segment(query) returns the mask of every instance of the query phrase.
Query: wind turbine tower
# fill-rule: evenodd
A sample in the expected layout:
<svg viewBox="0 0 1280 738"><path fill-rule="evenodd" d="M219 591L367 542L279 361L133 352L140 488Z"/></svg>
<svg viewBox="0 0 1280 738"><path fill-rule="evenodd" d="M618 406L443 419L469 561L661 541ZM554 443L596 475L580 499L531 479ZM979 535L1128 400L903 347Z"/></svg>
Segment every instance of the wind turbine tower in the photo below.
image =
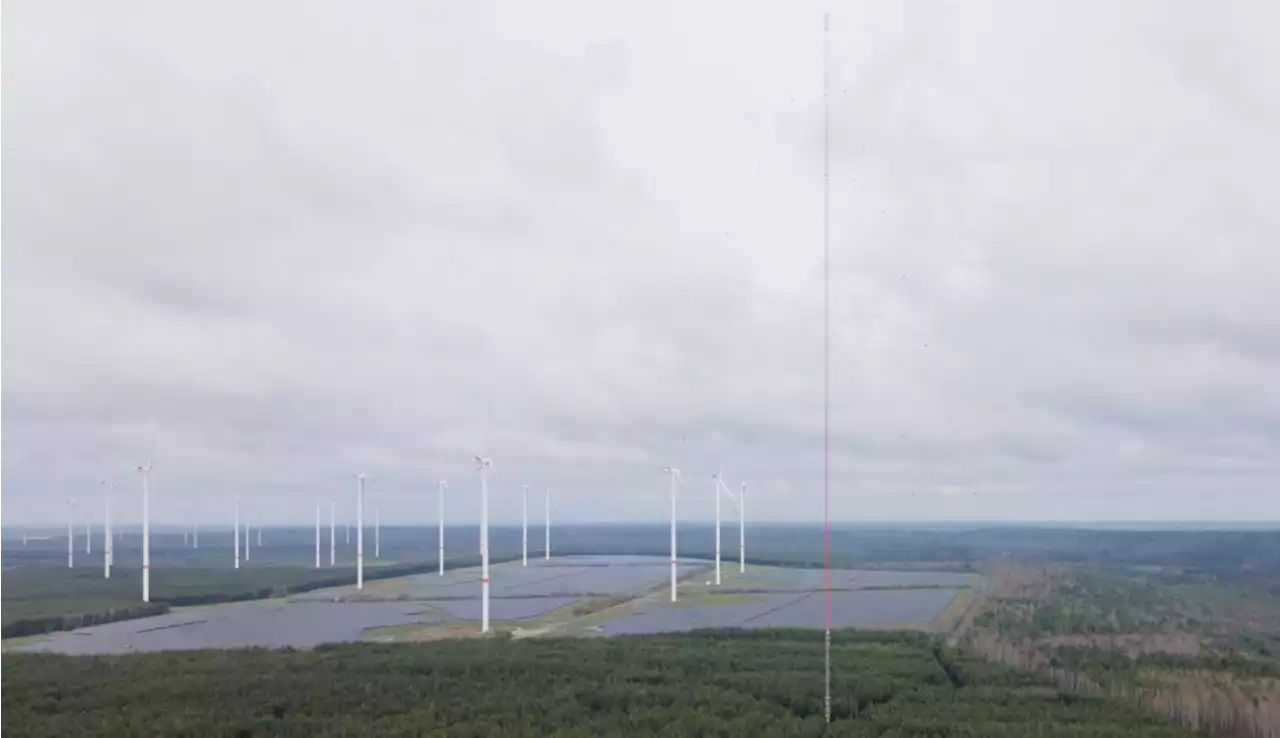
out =
<svg viewBox="0 0 1280 738"><path fill-rule="evenodd" d="M677 484L683 480L678 469L673 467L664 467L664 471L669 477L671 505L670 534L671 560L671 569L670 582L671 590L670 594L672 603L677 601L677 517L676 499Z"/></svg>
<svg viewBox="0 0 1280 738"><path fill-rule="evenodd" d="M481 477L481 519L480 542L482 565L482 614L481 633L487 633L490 629L490 579L488 525L488 476L493 468L491 458L476 455L473 458Z"/></svg>
<svg viewBox="0 0 1280 738"><path fill-rule="evenodd" d="M722 491L738 506L739 514L739 572L743 573L745 569L745 548L744 505L742 497L736 496L724 481L722 474L714 476L716 484L716 585L721 584L721 510L720 495ZM746 484L742 484L742 495L745 495Z"/></svg>
<svg viewBox="0 0 1280 738"><path fill-rule="evenodd" d="M739 562L740 566L739 570L740 574L745 572L745 494L747 486L744 481L741 485L738 499L739 517Z"/></svg>
<svg viewBox="0 0 1280 738"><path fill-rule="evenodd" d="M445 557L444 536L445 529L444 518L444 496L447 489L447 482L442 479L437 481L438 491L438 572L439 576L443 576L445 571L444 562Z"/></svg>
<svg viewBox="0 0 1280 738"><path fill-rule="evenodd" d="M138 465L137 470L142 476L143 507L142 576L142 598L144 602L150 602L150 548L149 525L149 479L152 468L150 462Z"/></svg>
<svg viewBox="0 0 1280 738"><path fill-rule="evenodd" d="M329 538L330 546L329 567L335 566L336 556L336 502L330 501L330 521L329 530L330 534Z"/></svg>
<svg viewBox="0 0 1280 738"><path fill-rule="evenodd" d="M74 539L73 516L73 509L75 505L75 500L71 498L66 499L67 515L68 544L67 553L67 565L69 569L74 567Z"/></svg>
<svg viewBox="0 0 1280 738"><path fill-rule="evenodd" d="M357 514L357 589L363 589L363 558L364 554L363 541L363 509L365 474L356 472L357 488L357 498L356 502Z"/></svg>
<svg viewBox="0 0 1280 738"><path fill-rule="evenodd" d="M550 500L551 488L547 487L545 492L544 509L544 559L549 561L551 552L550 539L551 530L550 507Z"/></svg>
<svg viewBox="0 0 1280 738"><path fill-rule="evenodd" d="M314 568L319 569L321 566L321 505L317 502L315 510L315 545Z"/></svg>
<svg viewBox="0 0 1280 738"><path fill-rule="evenodd" d="M102 483L103 491L104 524L103 533L104 579L110 579L113 554L113 546L111 532L111 485L105 479Z"/></svg>
<svg viewBox="0 0 1280 738"><path fill-rule="evenodd" d="M529 486L524 484L522 492L522 566L527 567L528 563L528 496Z"/></svg>
<svg viewBox="0 0 1280 738"><path fill-rule="evenodd" d="M234 568L238 570L240 568L241 560L240 531L240 519L241 497L237 494L235 499L233 531L234 529Z"/></svg>
<svg viewBox="0 0 1280 738"><path fill-rule="evenodd" d="M715 552L715 585L718 586L722 584L721 567L721 500L722 474L719 472L713 475L713 479L715 487L714 493L715 497L715 529L714 534L715 544L714 548Z"/></svg>

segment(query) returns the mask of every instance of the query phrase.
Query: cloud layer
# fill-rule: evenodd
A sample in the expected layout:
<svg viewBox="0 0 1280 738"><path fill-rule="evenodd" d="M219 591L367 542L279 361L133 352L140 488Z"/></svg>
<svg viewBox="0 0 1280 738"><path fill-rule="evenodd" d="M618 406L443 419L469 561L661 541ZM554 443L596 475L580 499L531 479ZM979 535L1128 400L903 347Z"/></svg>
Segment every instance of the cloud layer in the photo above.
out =
<svg viewBox="0 0 1280 738"><path fill-rule="evenodd" d="M7 2L4 27L3 483L6 523L58 519L63 497L94 499L103 477L121 484L121 516L137 516L132 465L154 459L158 519L227 521L232 493L250 496L265 519L309 521L313 499L350 499L353 470L368 471L387 517L429 518L432 479L453 479L460 515L475 515L469 454L487 448L499 469L497 519L513 519L518 485L552 486L565 519L657 519L665 515L661 464L685 469L687 515L708 518L712 471L751 483L753 519L803 520L821 517L822 385L822 8L653 5L621 10L592 3L308 4L308 10L235 1L196 7L141 1L126 4ZM1270 3L957 3L841 5L830 31L833 512L838 519L1251 519L1280 517L1280 222L1280 53L1265 33L1280 17Z"/></svg>

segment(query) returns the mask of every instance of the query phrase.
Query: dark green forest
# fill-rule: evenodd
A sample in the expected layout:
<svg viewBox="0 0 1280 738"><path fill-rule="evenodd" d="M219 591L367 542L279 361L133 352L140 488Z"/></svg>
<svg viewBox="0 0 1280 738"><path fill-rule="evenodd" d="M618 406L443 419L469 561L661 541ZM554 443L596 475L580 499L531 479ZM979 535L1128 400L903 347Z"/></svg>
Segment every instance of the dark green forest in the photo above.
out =
<svg viewBox="0 0 1280 738"><path fill-rule="evenodd" d="M5 736L228 735L291 736L343 735L556 736L668 735L915 736L1194 736L1133 706L1063 694L1025 673L949 650L926 634L839 632L833 635L833 723L829 730L822 720L822 633L803 631L704 631L690 634L603 639L446 641L426 644L342 645L307 651L242 650L93 657L10 654L3 655L3 729Z"/></svg>

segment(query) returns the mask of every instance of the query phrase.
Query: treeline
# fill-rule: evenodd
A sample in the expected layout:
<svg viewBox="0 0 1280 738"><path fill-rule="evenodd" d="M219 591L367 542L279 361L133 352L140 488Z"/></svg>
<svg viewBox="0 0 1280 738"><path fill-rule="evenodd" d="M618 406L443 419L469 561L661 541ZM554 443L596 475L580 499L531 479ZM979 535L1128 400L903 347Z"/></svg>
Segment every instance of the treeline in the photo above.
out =
<svg viewBox="0 0 1280 738"><path fill-rule="evenodd" d="M836 565L851 566L948 562L961 569L1006 556L1025 563L1158 567L1176 583L1237 581L1263 591L1280 592L1280 536L1273 531L1158 531L1057 529L1044 527L928 528L914 529L836 526L831 529L831 554ZM569 553L666 555L669 550L669 528L662 524L601 524L593 525L557 525L553 531L553 549L558 556ZM820 528L801 524L760 524L747 520L747 553L761 563L816 564L823 560L822 536L813 535ZM180 566L212 566L214 559L229 569L232 540L230 530L205 532L199 551L183 547L182 535L153 534L152 565L159 570ZM307 527L266 529L266 546L254 549L254 564L309 566L313 557L314 529ZM424 561L436 551L435 526L382 526L382 557L396 561ZM5 545L6 560L23 565L61 566L65 563L65 537L24 546ZM713 527L690 521L678 527L679 551L705 557L713 553ZM520 527L491 526L490 550L494 556L517 556L521 549ZM451 526L445 531L450 551L478 551L476 526ZM117 548L117 564L130 567L139 561L138 537L131 533ZM354 548L339 539L338 560L354 564Z"/></svg>
<svg viewBox="0 0 1280 738"><path fill-rule="evenodd" d="M13 619L4 623L2 637L7 638L28 636L119 621L164 614L170 611L170 606L166 603L157 602L147 603L139 602L131 605L113 604L105 604L80 612Z"/></svg>
<svg viewBox="0 0 1280 738"><path fill-rule="evenodd" d="M717 631L605 639L445 641L427 644L343 645L304 651L236 650L98 657L4 654L0 676L5 736L253 735L272 736L372 735L543 736L701 735L706 736L1041 736L1188 737L1194 734L1133 707L1064 694L1024 674L951 651L922 634L835 632L832 645L833 724L823 722L823 634L810 631Z"/></svg>

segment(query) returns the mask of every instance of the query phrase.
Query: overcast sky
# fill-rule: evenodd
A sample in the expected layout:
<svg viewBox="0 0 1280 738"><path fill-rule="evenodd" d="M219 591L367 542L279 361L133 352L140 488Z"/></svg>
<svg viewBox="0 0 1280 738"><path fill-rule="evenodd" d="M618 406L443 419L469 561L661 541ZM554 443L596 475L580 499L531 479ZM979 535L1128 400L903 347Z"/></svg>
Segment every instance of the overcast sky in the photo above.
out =
<svg viewBox="0 0 1280 738"><path fill-rule="evenodd" d="M3 522L59 521L66 496L97 506L102 478L119 484L119 518L139 519L138 462L152 459L155 520L229 522L237 491L268 520L310 520L316 498L352 504L355 470L368 472L385 521L434 516L433 479L448 477L458 519L476 516L472 452L494 456L496 519L517 519L519 485L551 486L564 520L665 520L664 464L683 469L682 515L709 519L713 470L748 483L750 520L816 520L822 516L822 5L799 3L195 2L7 2L3 5ZM1280 519L1280 157L1280 6L1273 2L881 2L831 5L832 516L848 520Z"/></svg>

